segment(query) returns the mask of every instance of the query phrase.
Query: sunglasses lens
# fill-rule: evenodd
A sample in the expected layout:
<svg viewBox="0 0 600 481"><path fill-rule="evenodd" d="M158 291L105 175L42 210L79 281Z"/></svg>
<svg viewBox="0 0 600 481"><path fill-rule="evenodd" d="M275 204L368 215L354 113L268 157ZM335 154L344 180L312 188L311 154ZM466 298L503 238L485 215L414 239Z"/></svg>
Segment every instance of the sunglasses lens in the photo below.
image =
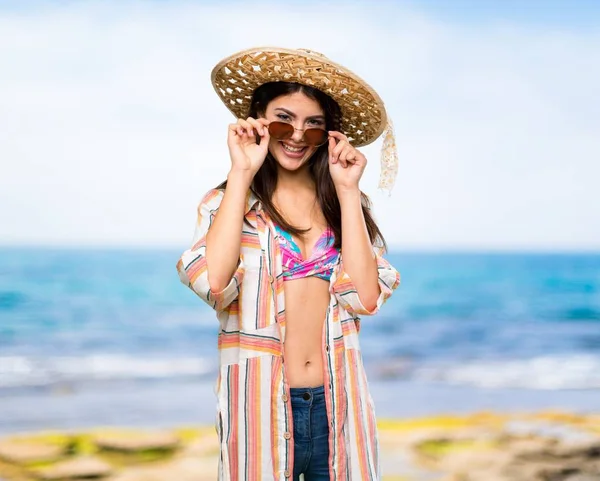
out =
<svg viewBox="0 0 600 481"><path fill-rule="evenodd" d="M278 140L282 140L291 138L294 132L294 127L290 124L283 122L271 122L268 127L269 132L272 137Z"/></svg>
<svg viewBox="0 0 600 481"><path fill-rule="evenodd" d="M269 124L268 129L271 136L272 137L278 140L283 140L291 138L294 133L294 126L288 123L274 121ZM306 144L317 147L322 145L327 141L328 137L327 131L320 129L307 129L304 133L304 140Z"/></svg>
<svg viewBox="0 0 600 481"><path fill-rule="evenodd" d="M304 133L304 139L307 144L313 146L317 147L323 145L327 141L328 137L327 131L320 129L307 129Z"/></svg>

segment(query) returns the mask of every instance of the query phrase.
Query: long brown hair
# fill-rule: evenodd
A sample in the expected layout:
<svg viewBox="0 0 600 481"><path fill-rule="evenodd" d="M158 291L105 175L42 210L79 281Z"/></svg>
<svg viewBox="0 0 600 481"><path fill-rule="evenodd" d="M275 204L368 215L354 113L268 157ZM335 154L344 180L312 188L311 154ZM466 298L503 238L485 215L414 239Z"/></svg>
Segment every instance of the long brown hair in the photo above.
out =
<svg viewBox="0 0 600 481"><path fill-rule="evenodd" d="M248 115L253 118L258 118L266 113L267 105L273 100L281 96L299 92L318 102L324 112L327 130L340 131L341 121L341 108L330 96L315 88L296 83L286 82L271 82L262 85L254 91ZM334 184L329 171L328 158L328 143L318 148L308 161L310 175L316 185L316 196L320 207L327 223L333 231L335 236L335 247L341 248L342 239L341 220L341 210ZM252 181L251 190L260 201L265 211L275 223L288 232L300 237L306 230L289 224L275 206L271 200L277 184L277 162L269 151L265 160ZM365 193L361 192L361 203L370 241L386 248L385 240L370 212L371 202ZM216 188L224 189L227 184L227 180Z"/></svg>

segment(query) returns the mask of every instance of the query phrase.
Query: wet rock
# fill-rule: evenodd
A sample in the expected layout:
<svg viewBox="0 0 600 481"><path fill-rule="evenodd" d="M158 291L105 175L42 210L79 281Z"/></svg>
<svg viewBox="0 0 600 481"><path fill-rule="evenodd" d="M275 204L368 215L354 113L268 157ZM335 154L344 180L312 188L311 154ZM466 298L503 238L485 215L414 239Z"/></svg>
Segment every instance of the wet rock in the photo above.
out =
<svg viewBox="0 0 600 481"><path fill-rule="evenodd" d="M419 431L406 436L406 442L414 448L418 448L427 443L434 444L441 444L483 442L492 442L496 440L498 434L486 428L465 428L461 429L447 430L432 429Z"/></svg>
<svg viewBox="0 0 600 481"><path fill-rule="evenodd" d="M448 454L439 462L439 467L442 471L456 473L465 476L469 473L480 472L484 473L492 470L498 472L504 468L512 459L509 453L505 453L492 450L487 451L467 450L465 451L460 451Z"/></svg>
<svg viewBox="0 0 600 481"><path fill-rule="evenodd" d="M596 438L583 441L577 441L558 444L552 451L553 456L561 458L582 457L591 459L593 458L600 459L600 438Z"/></svg>
<svg viewBox="0 0 600 481"><path fill-rule="evenodd" d="M405 438L406 442L411 445L415 446L423 443L432 441L437 440L441 440L446 441L450 439L451 433L445 430L431 428L429 429L420 429L412 432L406 433ZM391 439L398 436L398 434L394 432L390 432L386 435Z"/></svg>
<svg viewBox="0 0 600 481"><path fill-rule="evenodd" d="M88 457L80 457L62 461L52 466L44 468L39 468L31 471L34 476L42 480L60 480L83 479L94 479L103 478L111 474L112 470L111 466L100 459L90 456Z"/></svg>
<svg viewBox="0 0 600 481"><path fill-rule="evenodd" d="M505 440L500 444L504 445L513 457L519 457L523 458L528 457L539 457L540 453L548 453L552 451L559 441L551 438L541 438L529 437L527 438L518 438L507 441Z"/></svg>
<svg viewBox="0 0 600 481"><path fill-rule="evenodd" d="M531 430L531 424L512 425L508 431L495 431L479 428L452 430L443 432L432 430L421 432L412 437L410 445L420 462L430 467L451 474L445 479L455 481L568 481L580 479L584 481L600 481L600 439L588 433L555 429L539 430L539 423L534 423L537 430ZM544 436L534 433L539 432L544 432Z"/></svg>
<svg viewBox="0 0 600 481"><path fill-rule="evenodd" d="M572 476L568 476L564 481L600 481L600 474L576 474Z"/></svg>
<svg viewBox="0 0 600 481"><path fill-rule="evenodd" d="M59 459L64 455L64 448L59 445L35 442L15 441L4 441L0 443L0 459L16 464L25 465L33 463L51 461Z"/></svg>
<svg viewBox="0 0 600 481"><path fill-rule="evenodd" d="M141 432L137 433L108 433L95 436L94 443L99 449L129 453L133 453L151 450L170 451L177 449L180 445L180 440L178 436L169 432Z"/></svg>
<svg viewBox="0 0 600 481"><path fill-rule="evenodd" d="M127 468L117 475L107 481L209 481L213 481L217 478L218 458L185 458L157 466L147 467L137 467Z"/></svg>
<svg viewBox="0 0 600 481"><path fill-rule="evenodd" d="M565 475L575 474L580 472L576 465L567 465L559 460L549 460L541 462L525 462L515 460L504 469L504 473L516 481L528 481L532 480L541 481L558 481L563 480Z"/></svg>

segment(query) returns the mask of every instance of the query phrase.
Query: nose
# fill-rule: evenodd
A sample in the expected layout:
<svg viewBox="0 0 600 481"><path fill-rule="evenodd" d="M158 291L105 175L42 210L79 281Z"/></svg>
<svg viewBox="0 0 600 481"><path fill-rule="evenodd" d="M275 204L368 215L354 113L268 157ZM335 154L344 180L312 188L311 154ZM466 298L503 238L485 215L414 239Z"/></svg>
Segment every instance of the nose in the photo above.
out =
<svg viewBox="0 0 600 481"><path fill-rule="evenodd" d="M304 135L304 131L301 129L299 129L294 126L294 132L291 138L291 140L292 140L297 143L301 143Z"/></svg>

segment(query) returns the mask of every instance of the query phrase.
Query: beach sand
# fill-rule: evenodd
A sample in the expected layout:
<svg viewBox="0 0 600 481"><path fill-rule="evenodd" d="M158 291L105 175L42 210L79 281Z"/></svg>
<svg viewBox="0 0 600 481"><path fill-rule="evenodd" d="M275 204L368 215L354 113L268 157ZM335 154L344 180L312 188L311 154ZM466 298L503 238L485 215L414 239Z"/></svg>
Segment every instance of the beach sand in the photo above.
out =
<svg viewBox="0 0 600 481"><path fill-rule="evenodd" d="M399 419L380 419L379 424L383 481L592 481L600 479L600 414L579 414L557 411L540 411L535 413L506 413L482 412L466 415L420 417ZM14 433L0 438L0 479L11 481L82 479L94 478L109 481L211 481L216 479L219 448L213 426L184 426L156 429L113 427L30 433Z"/></svg>
<svg viewBox="0 0 600 481"><path fill-rule="evenodd" d="M596 390L565 390L561 391L478 389L468 387L417 383L398 380L374 381L369 384L375 401L380 435L382 481L600 481L600 407ZM92 383L88 385L57 385L50 389L29 389L5 391L0 402L0 481L97 479L109 481L187 481L216 480L219 449L213 423L215 406L212 380L205 381L128 383Z"/></svg>

